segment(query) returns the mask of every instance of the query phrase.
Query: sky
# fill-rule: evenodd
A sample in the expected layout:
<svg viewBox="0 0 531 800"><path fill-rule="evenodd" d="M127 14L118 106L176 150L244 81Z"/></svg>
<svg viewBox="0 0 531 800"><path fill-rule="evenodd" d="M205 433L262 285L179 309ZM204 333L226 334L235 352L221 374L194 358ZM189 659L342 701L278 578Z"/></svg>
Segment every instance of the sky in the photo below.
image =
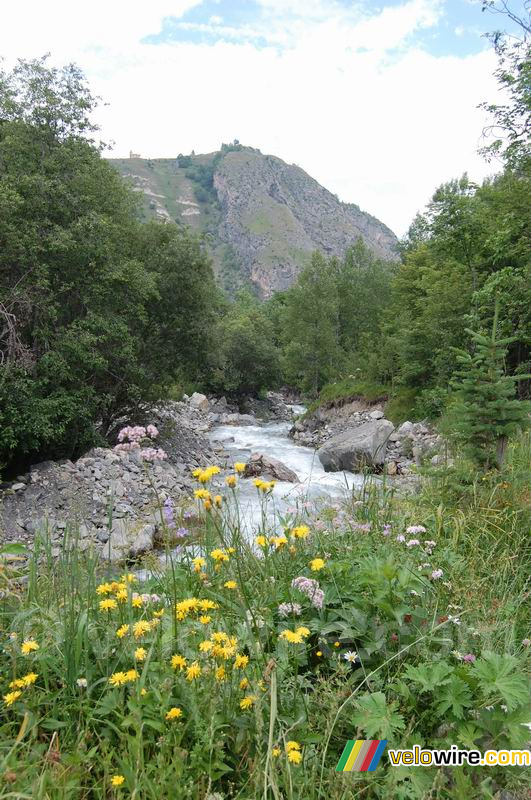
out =
<svg viewBox="0 0 531 800"><path fill-rule="evenodd" d="M17 58L38 57L49 51L52 64L77 63L84 71L93 91L106 102L95 114L104 141L113 143L108 154L123 158L132 150L146 157L174 157L179 153L210 152L235 139L300 166L343 201L356 203L403 236L416 213L427 203L438 185L465 172L477 182L495 170L477 154L487 116L478 103L499 100L499 90L492 75L497 62L483 33L503 26L503 19L483 12L477 0L227 0L97 0L85 3L68 0L3 0L0 30L0 52L9 68Z"/></svg>

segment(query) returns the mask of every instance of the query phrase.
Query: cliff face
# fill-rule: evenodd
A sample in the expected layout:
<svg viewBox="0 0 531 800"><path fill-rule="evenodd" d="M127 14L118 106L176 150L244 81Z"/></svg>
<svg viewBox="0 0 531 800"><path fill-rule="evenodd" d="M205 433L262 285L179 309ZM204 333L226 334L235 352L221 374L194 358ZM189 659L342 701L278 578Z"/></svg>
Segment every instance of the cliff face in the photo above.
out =
<svg viewBox="0 0 531 800"><path fill-rule="evenodd" d="M314 251L320 250L329 255L341 256L360 236L377 257L394 258L397 239L389 228L354 205L342 203L297 166L287 164L278 158L262 154L250 148L242 148L234 151L193 157L180 166L175 159L144 160L140 159L117 160L113 162L122 174L132 180L137 190L143 192L145 217L156 216L186 224L205 234L219 281L230 291L250 281L264 298L291 285Z"/></svg>

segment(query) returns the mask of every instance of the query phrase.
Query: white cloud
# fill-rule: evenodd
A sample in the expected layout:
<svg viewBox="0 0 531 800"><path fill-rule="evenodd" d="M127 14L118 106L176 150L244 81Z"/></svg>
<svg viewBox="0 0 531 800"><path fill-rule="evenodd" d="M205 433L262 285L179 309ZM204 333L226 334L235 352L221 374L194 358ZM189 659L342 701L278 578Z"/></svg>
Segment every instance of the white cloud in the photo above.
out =
<svg viewBox="0 0 531 800"><path fill-rule="evenodd" d="M116 140L115 155L126 155L130 148L147 156L174 156L179 152L209 152L234 138L298 164L343 200L355 202L401 234L439 183L467 170L478 180L489 170L476 154L484 116L476 107L481 100L494 97L493 56L489 51L466 57L435 57L413 43L412 35L436 25L442 13L438 0L411 0L370 15L329 0L260 0L265 16L254 21L238 41L219 41L213 45L185 43L145 45L140 40L161 30L163 17L182 15L188 8L200 5L199 0L153 0L148 4L95 1L75 16L66 0L44 4L25 0L5 11L0 38L0 51L9 57L38 55L51 49L55 61L76 60L86 72L95 92L110 104L98 112L103 138ZM256 47L247 35L266 31L271 40L286 46Z"/></svg>

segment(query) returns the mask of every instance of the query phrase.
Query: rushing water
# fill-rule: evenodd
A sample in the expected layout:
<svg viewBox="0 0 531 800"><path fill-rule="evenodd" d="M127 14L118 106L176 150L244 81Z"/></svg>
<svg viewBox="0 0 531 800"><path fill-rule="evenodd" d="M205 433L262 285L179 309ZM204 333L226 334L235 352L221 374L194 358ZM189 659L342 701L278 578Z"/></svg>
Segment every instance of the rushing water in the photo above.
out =
<svg viewBox="0 0 531 800"><path fill-rule="evenodd" d="M259 425L237 426L220 426L211 431L211 439L222 443L229 456L229 463L244 462L248 459L251 453L259 453L278 459L295 472L299 478L299 483L277 482L274 492L274 508L282 513L302 502L314 501L320 498L342 498L351 493L352 488L363 485L363 479L361 475L348 472L325 473L314 449L296 444L288 435L292 422L271 422ZM258 493L251 479L239 479L240 509L246 528L250 528L260 519L261 505ZM305 410L303 406L291 406L295 415Z"/></svg>

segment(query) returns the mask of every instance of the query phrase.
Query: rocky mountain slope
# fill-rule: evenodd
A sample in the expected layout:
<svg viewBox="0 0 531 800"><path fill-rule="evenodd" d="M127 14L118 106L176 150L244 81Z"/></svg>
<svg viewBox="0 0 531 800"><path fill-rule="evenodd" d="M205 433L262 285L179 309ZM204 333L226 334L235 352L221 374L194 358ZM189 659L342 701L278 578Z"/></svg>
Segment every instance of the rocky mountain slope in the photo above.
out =
<svg viewBox="0 0 531 800"><path fill-rule="evenodd" d="M263 298L290 286L313 252L318 249L329 255L341 256L360 236L378 257L393 259L397 240L390 229L355 205L342 203L296 165L288 165L280 159L240 145L230 145L215 154L180 156L176 159L112 159L111 163L142 193L142 212L145 219L153 217L188 225L195 231L204 234L220 284L230 293L242 286L251 284Z"/></svg>

